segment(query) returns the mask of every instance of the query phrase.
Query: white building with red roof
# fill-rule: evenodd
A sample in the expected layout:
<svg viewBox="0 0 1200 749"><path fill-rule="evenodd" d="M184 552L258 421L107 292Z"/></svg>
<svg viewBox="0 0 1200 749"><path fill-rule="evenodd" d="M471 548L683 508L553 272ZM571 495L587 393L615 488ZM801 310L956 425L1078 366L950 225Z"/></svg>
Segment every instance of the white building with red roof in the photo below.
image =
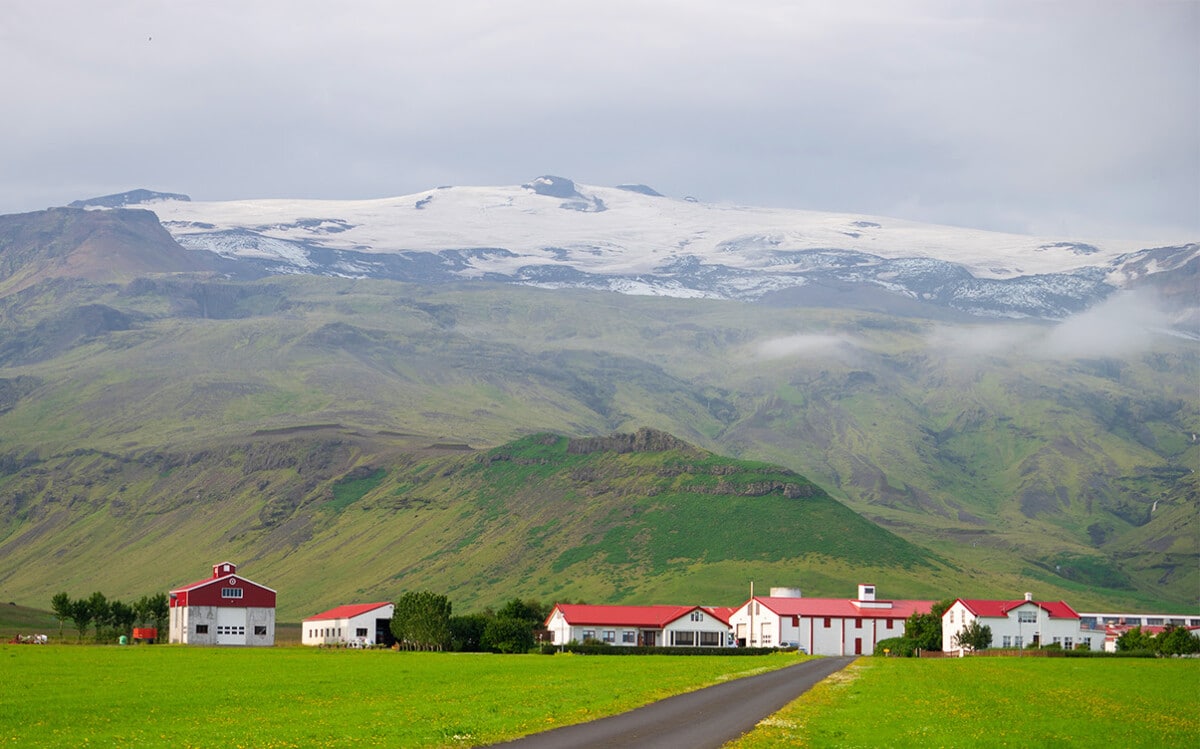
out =
<svg viewBox="0 0 1200 749"><path fill-rule="evenodd" d="M546 619L545 627L550 633L550 643L557 645L594 640L617 646L678 647L724 647L730 645L729 609L718 607L657 605L641 606L566 604L556 604Z"/></svg>
<svg viewBox="0 0 1200 749"><path fill-rule="evenodd" d="M858 586L858 598L852 599L804 598L797 588L771 588L771 596L754 596L734 611L729 620L739 646L758 647L798 647L811 654L835 656L855 654L873 654L877 641L903 636L906 619L914 613L929 613L935 602L920 600L893 600L877 599L875 585L863 584Z"/></svg>
<svg viewBox="0 0 1200 749"><path fill-rule="evenodd" d="M225 562L213 565L211 577L169 590L169 643L207 645L270 646L274 645L275 623L276 591L238 575L236 564Z"/></svg>
<svg viewBox="0 0 1200 749"><path fill-rule="evenodd" d="M1073 649L1082 642L1087 642L1089 649L1098 650L1104 646L1103 633L1081 627L1080 616L1065 601L1041 602L1033 600L1032 594L1026 593L1023 599L1003 601L999 600L974 600L958 599L947 610L942 617L943 651L958 651L953 638L972 621L988 626L992 634L992 648L1017 649L1032 645L1043 646L1057 643L1067 650Z"/></svg>
<svg viewBox="0 0 1200 749"><path fill-rule="evenodd" d="M395 605L389 602L370 603L342 605L307 618L302 621L302 645L321 645L342 644L354 647L375 646L390 646L394 641L390 627Z"/></svg>

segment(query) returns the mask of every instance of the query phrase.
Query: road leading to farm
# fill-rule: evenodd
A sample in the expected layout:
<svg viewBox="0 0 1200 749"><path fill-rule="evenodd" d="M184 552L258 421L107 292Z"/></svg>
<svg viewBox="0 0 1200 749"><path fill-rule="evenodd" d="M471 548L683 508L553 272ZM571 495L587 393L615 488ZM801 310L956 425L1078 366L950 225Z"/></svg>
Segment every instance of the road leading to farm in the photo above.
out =
<svg viewBox="0 0 1200 749"><path fill-rule="evenodd" d="M586 723L551 730L494 746L518 749L612 749L623 747L642 749L716 749L750 730L760 721L778 711L823 679L853 662L853 657L830 657L811 660L767 673L735 680L656 702L626 713Z"/></svg>

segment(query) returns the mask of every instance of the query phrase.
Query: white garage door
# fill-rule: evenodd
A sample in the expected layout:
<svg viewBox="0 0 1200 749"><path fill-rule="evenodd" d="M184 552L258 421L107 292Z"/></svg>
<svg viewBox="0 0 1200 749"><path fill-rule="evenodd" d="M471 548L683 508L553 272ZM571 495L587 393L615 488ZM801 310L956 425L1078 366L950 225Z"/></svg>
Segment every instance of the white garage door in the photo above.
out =
<svg viewBox="0 0 1200 749"><path fill-rule="evenodd" d="M217 608L217 636L216 640L218 645L246 645L246 610L239 608Z"/></svg>

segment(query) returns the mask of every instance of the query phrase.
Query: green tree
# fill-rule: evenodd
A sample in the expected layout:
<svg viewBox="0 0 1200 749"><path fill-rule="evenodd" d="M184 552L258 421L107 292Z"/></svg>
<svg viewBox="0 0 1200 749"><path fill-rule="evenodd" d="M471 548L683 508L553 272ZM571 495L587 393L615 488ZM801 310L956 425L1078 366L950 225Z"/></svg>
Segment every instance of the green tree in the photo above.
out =
<svg viewBox="0 0 1200 749"><path fill-rule="evenodd" d="M133 607L119 600L114 600L109 602L109 620L110 624L118 636L123 635L129 636L136 617Z"/></svg>
<svg viewBox="0 0 1200 749"><path fill-rule="evenodd" d="M72 602L69 596L66 592L59 592L51 599L52 610L60 625L59 639L61 640L63 636L63 625L66 620L72 619Z"/></svg>
<svg viewBox="0 0 1200 749"><path fill-rule="evenodd" d="M98 591L93 593L88 600L89 608L91 612L92 620L95 630L95 637L96 641L100 641L103 628L110 625L110 605L105 595Z"/></svg>
<svg viewBox="0 0 1200 749"><path fill-rule="evenodd" d="M1141 626L1137 626L1130 629L1120 635L1116 641L1116 648L1118 652L1149 650L1155 650L1155 638L1142 630Z"/></svg>
<svg viewBox="0 0 1200 749"><path fill-rule="evenodd" d="M992 642L992 633L990 626L981 624L976 620L972 620L958 631L953 638L953 643L956 647L967 650L976 651L988 649Z"/></svg>
<svg viewBox="0 0 1200 749"><path fill-rule="evenodd" d="M167 593L159 593L142 597L132 604L133 618L133 626L144 627L152 627L156 629L158 638L161 642L165 636L169 618L169 609Z"/></svg>
<svg viewBox="0 0 1200 749"><path fill-rule="evenodd" d="M512 598L495 614L497 619L514 619L530 622L531 628L540 628L545 621L550 612L550 607L546 606L535 600L522 600L518 598Z"/></svg>
<svg viewBox="0 0 1200 749"><path fill-rule="evenodd" d="M929 614L914 613L906 620L904 637L913 641L918 649L923 650L938 651L942 650L942 616L953 604L956 599L945 599L934 604Z"/></svg>
<svg viewBox="0 0 1200 749"><path fill-rule="evenodd" d="M421 650L444 650L450 645L450 627L449 622L452 608L448 597L427 591L405 593L396 603L391 625L392 632L400 646Z"/></svg>
<svg viewBox="0 0 1200 749"><path fill-rule="evenodd" d="M78 639L81 640L92 621L93 615L89 599L79 599L71 602L71 610L70 617L74 623L78 633Z"/></svg>
<svg viewBox="0 0 1200 749"><path fill-rule="evenodd" d="M1200 652L1200 638L1186 628L1175 625L1169 625L1154 638L1154 648L1159 654L1173 655L1192 654Z"/></svg>
<svg viewBox="0 0 1200 749"><path fill-rule="evenodd" d="M527 653L534 645L533 631L528 620L519 619L510 617L497 617L487 623L481 644L485 650L502 653Z"/></svg>
<svg viewBox="0 0 1200 749"><path fill-rule="evenodd" d="M488 624L495 617L484 613L477 613L451 617L449 624L451 633L451 649L458 652L480 652L484 650L482 643L485 630Z"/></svg>

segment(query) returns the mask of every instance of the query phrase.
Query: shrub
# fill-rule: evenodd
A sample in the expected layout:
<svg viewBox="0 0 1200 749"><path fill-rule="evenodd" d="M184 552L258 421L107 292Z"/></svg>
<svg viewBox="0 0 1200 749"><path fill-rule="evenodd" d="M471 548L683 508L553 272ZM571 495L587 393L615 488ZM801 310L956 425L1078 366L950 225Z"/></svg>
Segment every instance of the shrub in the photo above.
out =
<svg viewBox="0 0 1200 749"><path fill-rule="evenodd" d="M917 648L917 641L903 637L882 639L877 643L873 654L879 656L888 655L894 657L913 657ZM884 652L887 649L888 653Z"/></svg>

